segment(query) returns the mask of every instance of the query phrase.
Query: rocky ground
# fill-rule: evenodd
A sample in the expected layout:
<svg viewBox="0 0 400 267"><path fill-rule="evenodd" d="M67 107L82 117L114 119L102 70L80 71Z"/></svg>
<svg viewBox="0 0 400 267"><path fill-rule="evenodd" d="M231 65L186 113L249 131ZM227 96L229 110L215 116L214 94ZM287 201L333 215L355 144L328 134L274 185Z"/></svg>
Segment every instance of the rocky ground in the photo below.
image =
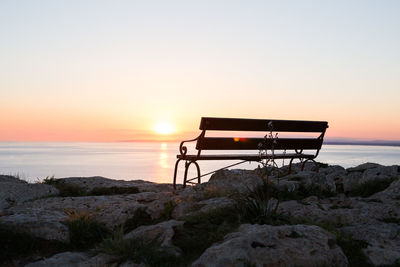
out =
<svg viewBox="0 0 400 267"><path fill-rule="evenodd" d="M352 168L320 164L320 170L316 174L314 164L306 165L305 171L300 171L297 164L291 174L287 175L287 168L258 170L226 170L215 173L207 183L175 190L168 184L158 184L142 181L123 181L97 177L47 179L42 183L30 184L11 176L0 176L0 265L11 266L208 266L400 266L400 166L382 166L371 162Z"/></svg>

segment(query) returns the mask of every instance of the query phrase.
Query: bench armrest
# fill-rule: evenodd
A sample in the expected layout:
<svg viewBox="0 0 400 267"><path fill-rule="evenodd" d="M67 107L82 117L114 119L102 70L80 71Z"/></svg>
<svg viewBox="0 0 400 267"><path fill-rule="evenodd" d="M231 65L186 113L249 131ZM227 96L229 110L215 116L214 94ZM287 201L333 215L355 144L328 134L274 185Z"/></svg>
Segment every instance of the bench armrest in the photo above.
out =
<svg viewBox="0 0 400 267"><path fill-rule="evenodd" d="M187 147L183 145L185 144L183 143L189 142L193 142L198 140L204 137L205 133L205 130L203 130L199 136L194 139L189 140L185 140L181 142L179 147L179 151L182 156L185 156L187 153ZM197 156L201 156L200 155L201 150L198 150L198 152Z"/></svg>

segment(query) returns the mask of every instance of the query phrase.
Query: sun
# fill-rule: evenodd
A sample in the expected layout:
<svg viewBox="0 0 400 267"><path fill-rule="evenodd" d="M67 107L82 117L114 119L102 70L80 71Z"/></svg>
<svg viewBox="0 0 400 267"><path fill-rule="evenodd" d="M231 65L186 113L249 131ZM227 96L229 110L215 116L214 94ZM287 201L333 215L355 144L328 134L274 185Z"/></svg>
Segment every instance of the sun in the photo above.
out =
<svg viewBox="0 0 400 267"><path fill-rule="evenodd" d="M164 121L163 122L159 122L155 125L154 129L157 133L162 135L166 135L170 134L174 132L174 128L172 124L168 122Z"/></svg>

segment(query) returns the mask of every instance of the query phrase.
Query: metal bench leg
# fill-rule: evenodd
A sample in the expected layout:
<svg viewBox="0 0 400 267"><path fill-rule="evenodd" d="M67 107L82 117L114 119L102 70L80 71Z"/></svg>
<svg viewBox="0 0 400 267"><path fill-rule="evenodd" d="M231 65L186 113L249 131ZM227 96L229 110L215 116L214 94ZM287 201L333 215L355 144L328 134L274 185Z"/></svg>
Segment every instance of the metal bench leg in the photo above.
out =
<svg viewBox="0 0 400 267"><path fill-rule="evenodd" d="M197 162L195 161L189 161L191 162L186 161L185 164L185 172L184 177L183 188L187 187L186 186L187 181L188 183L187 179L188 171L191 164L194 163L196 167L198 176L197 179L198 177L198 183L200 183L201 182L200 177L200 168ZM190 181L193 179L188 180Z"/></svg>
<svg viewBox="0 0 400 267"><path fill-rule="evenodd" d="M181 160L182 159L178 159L176 162L174 172L174 176L173 183L174 191L176 188L176 179L178 167L178 165Z"/></svg>
<svg viewBox="0 0 400 267"><path fill-rule="evenodd" d="M291 172L292 163L294 159L295 158L291 158L290 163L289 162L288 174L292 173Z"/></svg>
<svg viewBox="0 0 400 267"><path fill-rule="evenodd" d="M305 163L308 161L313 161L316 167L316 173L320 172L319 171L319 166L317 162L313 159L309 159L305 160L302 164L301 171L305 170L304 169Z"/></svg>

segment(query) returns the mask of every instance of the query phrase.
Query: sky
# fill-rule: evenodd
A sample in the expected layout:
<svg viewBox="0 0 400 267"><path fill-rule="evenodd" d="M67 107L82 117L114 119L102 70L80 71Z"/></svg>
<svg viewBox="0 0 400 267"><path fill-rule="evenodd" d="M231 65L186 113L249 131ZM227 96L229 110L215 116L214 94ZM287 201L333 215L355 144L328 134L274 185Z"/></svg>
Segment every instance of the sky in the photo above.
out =
<svg viewBox="0 0 400 267"><path fill-rule="evenodd" d="M400 1L339 0L323 1L233 1L91 1L85 0L55 1L1 0L0 5L0 141L104 141L178 139L196 136L201 116L303 120L329 121L328 138L348 138L400 140ZM167 136L156 131L159 123L170 124L174 132Z"/></svg>

